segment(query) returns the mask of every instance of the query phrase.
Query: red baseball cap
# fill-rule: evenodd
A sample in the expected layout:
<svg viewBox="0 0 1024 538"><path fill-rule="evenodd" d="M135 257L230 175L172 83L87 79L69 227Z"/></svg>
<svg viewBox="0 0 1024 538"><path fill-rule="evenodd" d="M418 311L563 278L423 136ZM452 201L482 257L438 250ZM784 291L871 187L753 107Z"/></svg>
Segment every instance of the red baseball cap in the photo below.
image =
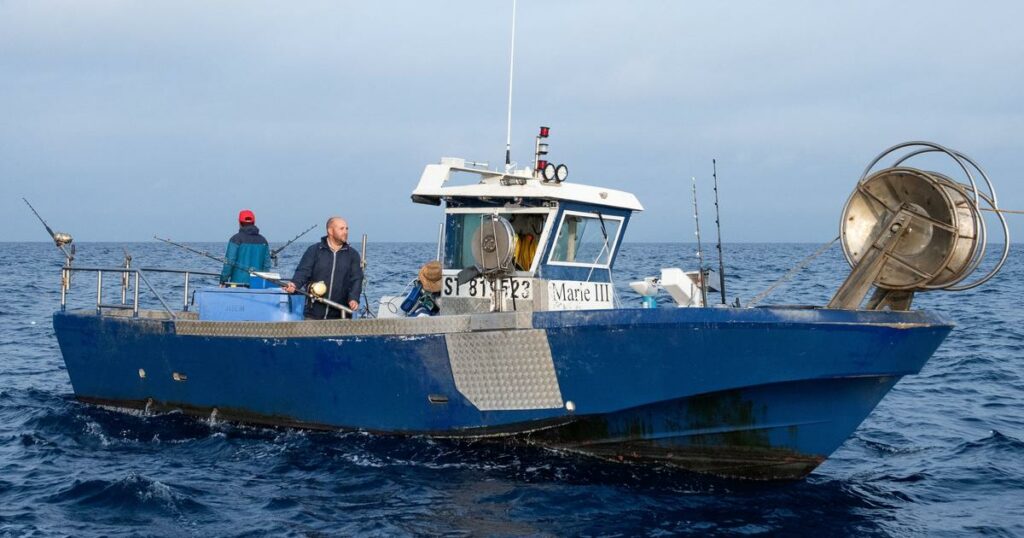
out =
<svg viewBox="0 0 1024 538"><path fill-rule="evenodd" d="M250 210L247 209L240 211L238 218L240 224L253 224L255 221L255 214Z"/></svg>

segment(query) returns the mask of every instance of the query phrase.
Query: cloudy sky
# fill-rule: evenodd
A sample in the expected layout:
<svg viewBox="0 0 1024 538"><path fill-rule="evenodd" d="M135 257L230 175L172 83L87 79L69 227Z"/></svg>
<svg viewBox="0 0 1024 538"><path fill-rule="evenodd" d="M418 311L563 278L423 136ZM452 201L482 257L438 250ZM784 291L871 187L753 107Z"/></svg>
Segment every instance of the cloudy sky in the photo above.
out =
<svg viewBox="0 0 1024 538"><path fill-rule="evenodd" d="M0 0L0 241L45 240L42 230L19 198L26 196L57 229L73 232L79 241L144 241L156 233L191 241L224 239L233 232L238 209L252 208L270 241L282 241L335 213L349 217L353 231L379 241L433 241L439 209L411 204L408 197L424 165L450 155L499 164L504 154L511 1L419 2L147 2ZM706 230L711 227L711 158L718 158L725 240L825 242L835 236L841 207L866 163L884 147L910 139L934 140L974 156L995 179L1003 207L1024 210L1024 41L1019 30L1024 8L1021 2L727 2L604 2L519 0L514 90L513 159L528 162L537 125L551 125L551 161L569 164L571 180L634 191L647 208L631 224L630 241L691 240L690 176L697 176ZM1012 229L1018 238L1024 230L1024 217L1015 217Z"/></svg>

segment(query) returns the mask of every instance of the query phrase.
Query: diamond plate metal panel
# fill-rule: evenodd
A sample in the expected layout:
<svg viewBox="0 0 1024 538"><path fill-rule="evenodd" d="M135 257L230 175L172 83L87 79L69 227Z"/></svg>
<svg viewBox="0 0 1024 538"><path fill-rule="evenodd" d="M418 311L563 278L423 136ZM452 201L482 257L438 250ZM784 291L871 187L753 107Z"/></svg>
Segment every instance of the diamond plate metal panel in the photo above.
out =
<svg viewBox="0 0 1024 538"><path fill-rule="evenodd" d="M563 403L545 330L526 330L492 331L446 334L446 339L451 367L457 389L480 410L519 410L561 408Z"/></svg>
<svg viewBox="0 0 1024 538"><path fill-rule="evenodd" d="M155 310L139 309L138 318L143 319L170 320L170 317L165 310ZM118 310L106 309L102 313L102 317L135 318L131 309ZM181 311L175 311L175 315L180 319L198 319L198 313L191 311L187 312ZM78 309L71 312L88 315L95 314L95 309L92 308L88 309Z"/></svg>
<svg viewBox="0 0 1024 538"><path fill-rule="evenodd" d="M487 299L464 297L449 297L440 297L439 302L442 314L447 315L469 314L476 313L486 313L490 311L491 301Z"/></svg>
<svg viewBox="0 0 1024 538"><path fill-rule="evenodd" d="M236 322L179 320L174 323L177 335L276 338L352 336L393 336L452 333L470 330L470 316L436 316L431 317L342 320L315 320L292 322Z"/></svg>
<svg viewBox="0 0 1024 538"><path fill-rule="evenodd" d="M496 313L478 314L470 316L470 331L490 331L510 329L532 329L532 312L494 312Z"/></svg>

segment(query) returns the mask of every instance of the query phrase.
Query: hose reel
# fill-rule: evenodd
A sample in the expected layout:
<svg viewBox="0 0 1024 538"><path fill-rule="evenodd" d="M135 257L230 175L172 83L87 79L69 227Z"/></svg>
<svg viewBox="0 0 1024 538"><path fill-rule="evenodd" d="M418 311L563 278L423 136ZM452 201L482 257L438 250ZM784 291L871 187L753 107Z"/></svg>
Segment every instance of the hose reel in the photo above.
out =
<svg viewBox="0 0 1024 538"><path fill-rule="evenodd" d="M480 215L480 224L471 239L471 248L474 264L460 271L456 279L459 286L476 278L482 276L493 293L490 293L492 311L501 311L504 293L502 280L514 272L514 258L517 236L511 223L506 218L496 214Z"/></svg>
<svg viewBox="0 0 1024 538"><path fill-rule="evenodd" d="M853 270L830 301L828 308L857 309L872 286L876 291L865 308L903 310L909 309L914 292L938 289L954 291L970 289L988 281L1001 269L1009 254L1009 232L1003 213L999 211L995 191L988 176L972 159L957 151L929 142L908 142L886 149L868 165L844 208L840 227L843 252ZM983 209L994 212L1002 229L1004 241L1000 258L986 274L968 283L962 283L973 275L985 258L988 228L982 214ZM921 170L904 164L913 158L930 153L939 153L951 159L968 182L962 184L939 172ZM890 167L872 172L876 165L890 155L897 158ZM975 173L984 180L985 190L979 189Z"/></svg>
<svg viewBox="0 0 1024 538"><path fill-rule="evenodd" d="M473 258L480 273L486 277L500 277L510 273L514 270L513 261L515 249L516 234L510 222L504 217L494 214L482 215L480 225L472 237L471 244Z"/></svg>

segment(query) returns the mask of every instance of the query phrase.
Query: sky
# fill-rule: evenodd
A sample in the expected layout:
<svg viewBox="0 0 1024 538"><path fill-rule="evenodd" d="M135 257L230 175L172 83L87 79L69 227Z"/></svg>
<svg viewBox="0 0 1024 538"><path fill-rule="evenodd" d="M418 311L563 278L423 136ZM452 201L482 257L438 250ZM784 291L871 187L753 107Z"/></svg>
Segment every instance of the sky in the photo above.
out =
<svg viewBox="0 0 1024 538"><path fill-rule="evenodd" d="M144 241L157 234L187 241L225 241L236 229L237 211L249 207L270 242L281 242L336 213L348 218L355 238L366 232L371 241L434 241L441 210L411 203L409 196L424 166L448 155L499 165L504 157L512 3L508 1L376 2L90 1L0 0L0 241L46 240L45 232L20 199L27 197L55 229L72 233L78 241ZM627 241L691 241L694 235L690 181L696 176L704 233L714 227L710 161L717 158L723 238L727 242L825 242L837 235L841 209L864 168L879 151L906 140L932 140L974 157L992 176L1003 208L1024 210L1024 188L1020 174L1024 149L1024 40L1019 31L1024 2L631 2L519 0L513 90L513 160L529 163L537 126L551 126L550 160L570 167L569 181L634 191L646 208L630 224ZM1021 238L1024 216L1010 217L1011 233Z"/></svg>

